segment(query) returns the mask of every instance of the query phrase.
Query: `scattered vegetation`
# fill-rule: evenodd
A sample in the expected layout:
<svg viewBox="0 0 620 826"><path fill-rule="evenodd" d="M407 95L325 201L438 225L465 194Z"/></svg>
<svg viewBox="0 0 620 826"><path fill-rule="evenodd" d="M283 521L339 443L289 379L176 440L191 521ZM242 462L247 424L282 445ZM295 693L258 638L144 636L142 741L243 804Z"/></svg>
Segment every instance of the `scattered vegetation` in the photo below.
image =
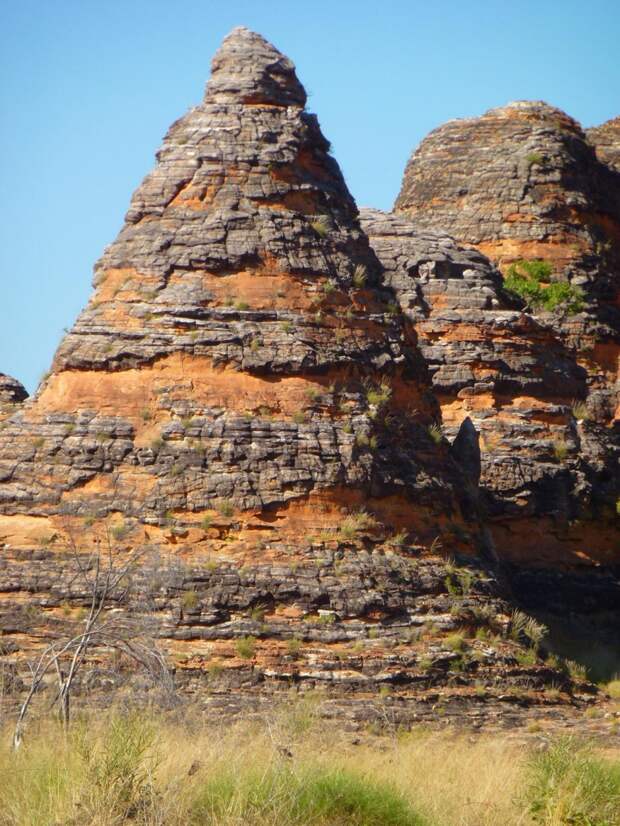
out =
<svg viewBox="0 0 620 826"><path fill-rule="evenodd" d="M326 215L319 215L312 221L311 226L315 233L321 237L325 237L329 232L331 228L331 223L330 218Z"/></svg>
<svg viewBox="0 0 620 826"><path fill-rule="evenodd" d="M603 689L611 698L620 700L620 674L613 679L607 683L602 686Z"/></svg>
<svg viewBox="0 0 620 826"><path fill-rule="evenodd" d="M409 532L403 529L404 530L399 531L392 536L387 540L387 543L392 546L400 548L404 547L407 543L409 538Z"/></svg>
<svg viewBox="0 0 620 826"><path fill-rule="evenodd" d="M388 383L384 381L377 387L371 387L367 389L366 398L369 405L380 407L388 402L391 396L392 392L391 388Z"/></svg>
<svg viewBox="0 0 620 826"><path fill-rule="evenodd" d="M250 635L239 638L235 641L235 648L237 655L243 659L250 660L254 658L256 651L256 638Z"/></svg>
<svg viewBox="0 0 620 826"><path fill-rule="evenodd" d="M620 761L610 761L596 755L593 749L580 744L572 738L565 738L555 743L547 751L532 755L528 764L529 781L525 797L534 823L565 826L612 826L620 821Z"/></svg>
<svg viewBox="0 0 620 826"><path fill-rule="evenodd" d="M461 633L454 633L447 636L443 641L446 647L452 651L456 652L460 652L464 650L465 646L465 636Z"/></svg>
<svg viewBox="0 0 620 826"><path fill-rule="evenodd" d="M443 433L440 425L435 423L431 425L427 428L428 434L435 444L440 444L443 439Z"/></svg>
<svg viewBox="0 0 620 826"><path fill-rule="evenodd" d="M559 439L553 442L553 454L556 460L560 462L564 461L568 455L569 449L567 443L563 440Z"/></svg>
<svg viewBox="0 0 620 826"><path fill-rule="evenodd" d="M342 538L348 540L354 540L360 533L370 531L377 527L377 521L375 517L365 511L362 510L358 512L349 514L341 521L339 528L339 532Z"/></svg>
<svg viewBox="0 0 620 826"><path fill-rule="evenodd" d="M110 534L115 540L120 541L127 537L131 531L130 527L125 522L121 522L114 525L110 528Z"/></svg>
<svg viewBox="0 0 620 826"><path fill-rule="evenodd" d="M199 602L199 596L195 590L191 590L183 593L181 600L182 607L186 610L194 610L198 606Z"/></svg>
<svg viewBox="0 0 620 826"><path fill-rule="evenodd" d="M544 162L544 157L541 153L537 152L531 152L526 156L526 160L530 166L534 165L534 164L538 165L542 165Z"/></svg>
<svg viewBox="0 0 620 826"><path fill-rule="evenodd" d="M365 265L357 265L354 271L352 280L355 287L359 289L363 288L365 286L367 279L367 271Z"/></svg>
<svg viewBox="0 0 620 826"><path fill-rule="evenodd" d="M516 641L521 641L524 639L530 642L536 651L544 638L548 633L548 628L544 625L520 610L514 610L511 616L509 633L511 638Z"/></svg>
<svg viewBox="0 0 620 826"><path fill-rule="evenodd" d="M587 405L584 401L574 400L571 407L571 412L575 419L585 421L589 419L590 417Z"/></svg>
<svg viewBox="0 0 620 826"><path fill-rule="evenodd" d="M221 516L229 518L234 514L234 507L233 503L229 500L223 500L218 503L217 509Z"/></svg>
<svg viewBox="0 0 620 826"><path fill-rule="evenodd" d="M292 638L287 640L286 644L287 652L290 656L296 657L299 653L301 649L302 645L301 641L297 638Z"/></svg>
<svg viewBox="0 0 620 826"><path fill-rule="evenodd" d="M565 281L551 281L552 268L550 264L542 260L519 260L509 266L504 282L504 286L506 290L524 301L527 309L553 311L560 310L568 314L573 314L579 312L583 309L583 292L580 288L574 287Z"/></svg>
<svg viewBox="0 0 620 826"><path fill-rule="evenodd" d="M304 700L285 706L265 720L211 725L195 719L182 726L135 714L107 716L77 722L63 738L54 724L42 725L23 750L12 754L6 737L0 741L0 826L55 826L59 824L114 826L131 822L139 826L385 826L614 826L620 819L620 763L611 749L599 752L576 739L551 740L544 752L499 735L485 737L432 732L420 727L393 738L367 734L351 746L351 735L332 726L326 739L324 722L316 713L317 701ZM216 662L208 670L222 670Z"/></svg>

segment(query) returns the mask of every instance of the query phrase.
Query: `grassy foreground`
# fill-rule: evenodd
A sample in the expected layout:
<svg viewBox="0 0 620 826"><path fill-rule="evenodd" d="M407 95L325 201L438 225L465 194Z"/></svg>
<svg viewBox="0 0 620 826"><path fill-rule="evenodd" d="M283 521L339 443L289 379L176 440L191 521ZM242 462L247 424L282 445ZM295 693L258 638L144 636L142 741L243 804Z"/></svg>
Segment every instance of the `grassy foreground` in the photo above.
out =
<svg viewBox="0 0 620 826"><path fill-rule="evenodd" d="M543 752L499 736L476 737L423 730L391 737L364 736L360 741L337 730L337 726L313 719L303 708L293 707L268 721L204 727L200 722L171 722L144 716L116 716L76 723L66 737L53 723L31 724L27 739L17 755L10 751L8 729L0 747L0 826L114 826L126 823L153 826L431 826L618 826L620 822L620 764L618 757L570 740L558 740Z"/></svg>

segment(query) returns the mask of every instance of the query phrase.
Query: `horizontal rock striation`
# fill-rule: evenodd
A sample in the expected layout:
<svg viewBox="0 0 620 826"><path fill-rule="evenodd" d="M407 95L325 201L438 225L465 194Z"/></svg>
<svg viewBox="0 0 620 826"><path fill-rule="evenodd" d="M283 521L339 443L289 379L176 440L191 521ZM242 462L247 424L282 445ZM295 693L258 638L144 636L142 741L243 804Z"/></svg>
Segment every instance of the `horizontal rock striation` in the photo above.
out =
<svg viewBox="0 0 620 826"><path fill-rule="evenodd" d="M11 698L23 695L30 660L50 641L78 631L91 596L83 581L97 559L113 566L134 562L110 596L109 621L148 634L165 652L177 685L210 709L227 709L292 688L328 686L336 713L361 721L386 714L379 697L394 694L395 722L428 719L448 706L471 711L470 719L499 718L502 707L581 706L594 690L580 670L554 659L541 643L541 627L514 614L506 584L495 568L498 549L511 561L508 539L489 518L527 514L540 534L572 511L579 484L583 500L598 508L599 489L588 475L595 451L602 467L609 460L598 440L607 413L581 425L567 411L566 398L586 396L594 412L594 384L562 340L505 295L500 274L478 251L461 249L448 237L414 229L406 218L358 211L288 58L258 35L240 27L227 36L215 57L203 101L170 127L153 169L134 194L121 232L96 265L93 297L57 350L50 373L33 398L12 406L0 429L0 654L5 690ZM104 645L79 680L79 692L111 698L116 690L146 691L132 667ZM565 465L547 455L558 437L571 440ZM473 422L483 433L482 459ZM485 439L502 441L494 456ZM600 561L588 548L583 564ZM578 460L588 438L595 447Z"/></svg>
<svg viewBox="0 0 620 826"><path fill-rule="evenodd" d="M16 404L23 401L28 397L28 393L20 382L8 375L0 373L0 405Z"/></svg>
<svg viewBox="0 0 620 826"><path fill-rule="evenodd" d="M598 160L620 173L620 117L616 117L596 127L588 128L585 132L588 142L594 147Z"/></svg>
<svg viewBox="0 0 620 826"><path fill-rule="evenodd" d="M441 406L444 432L453 441L462 423L469 418L480 435L482 485L496 550L502 557L523 564L570 564L578 558L595 563L614 561L618 539L615 503L619 495L616 470L620 452L606 425L608 416L604 393L589 395L587 404L574 401L588 396L588 373L559 335L532 315L522 312L503 290L501 273L478 251L458 246L450 237L422 229L404 215L362 209L361 222L385 270L385 281L396 291L402 310L415 323L420 349L429 366L433 387Z"/></svg>
<svg viewBox="0 0 620 826"><path fill-rule="evenodd" d="M408 163L395 209L406 212L420 228L444 230L461 242L475 245L504 269L516 260L542 259L552 265L555 279L566 281L585 291L587 300L583 317L556 318L548 323L559 325L570 344L579 350L592 335L617 353L619 321L617 299L620 280L620 180L618 171L598 159L579 124L563 112L540 101L517 101L473 119L454 120L436 129L419 145Z"/></svg>

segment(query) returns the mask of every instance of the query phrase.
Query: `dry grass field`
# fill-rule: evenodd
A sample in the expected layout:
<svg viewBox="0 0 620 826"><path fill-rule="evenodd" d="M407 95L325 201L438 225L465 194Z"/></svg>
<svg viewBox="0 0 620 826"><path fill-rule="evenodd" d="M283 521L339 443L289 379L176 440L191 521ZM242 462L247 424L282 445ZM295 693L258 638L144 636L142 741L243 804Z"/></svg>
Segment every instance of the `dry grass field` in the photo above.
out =
<svg viewBox="0 0 620 826"><path fill-rule="evenodd" d="M352 734L315 716L311 702L297 702L275 712L270 719L208 725L204 721L174 720L155 715L119 714L77 720L67 734L51 720L31 721L23 744L16 754L10 750L10 729L4 729L0 751L0 826L115 826L127 823L139 826L384 826L615 826L620 825L620 755L602 746L569 739L524 741L515 737L420 730L392 734Z"/></svg>

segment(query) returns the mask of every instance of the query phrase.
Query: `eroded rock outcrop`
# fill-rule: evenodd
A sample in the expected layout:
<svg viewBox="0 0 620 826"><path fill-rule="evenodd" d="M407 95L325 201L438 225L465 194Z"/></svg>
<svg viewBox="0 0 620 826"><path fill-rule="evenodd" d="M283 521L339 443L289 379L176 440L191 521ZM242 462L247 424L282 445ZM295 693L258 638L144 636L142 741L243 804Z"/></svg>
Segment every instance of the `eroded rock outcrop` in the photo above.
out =
<svg viewBox="0 0 620 826"><path fill-rule="evenodd" d="M617 479L618 447L608 427L607 409L594 392L588 397L588 372L552 326L521 310L503 289L501 273L479 251L457 245L451 237L420 228L404 214L387 214L374 210L361 210L362 224L385 270L385 282L396 291L402 310L415 324L420 349L429 366L434 390L441 406L444 433L453 441L464 422L472 422L480 435L481 461L480 483L486 495L486 507L496 551L502 558L527 566L609 564L616 561L618 537L615 503L619 494ZM603 378L601 393L607 392Z"/></svg>
<svg viewBox="0 0 620 826"><path fill-rule="evenodd" d="M20 382L8 375L0 373L0 405L16 404L23 401L28 397L28 393Z"/></svg>
<svg viewBox="0 0 620 826"><path fill-rule="evenodd" d="M588 141L594 147L598 159L605 164L620 172L620 117L616 117L598 126L587 129L586 134Z"/></svg>
<svg viewBox="0 0 620 826"><path fill-rule="evenodd" d="M138 549L143 556L129 611L147 617L181 673L210 674L214 663L238 684L309 681L367 689L386 681L413 686L427 669L428 645L439 646L430 684L445 681L453 655L441 653L441 637L460 622L451 612L446 567L437 550L474 552L480 535L473 494L464 490L463 477L445 442L437 445L427 430L440 414L411 322L397 311L394 292L382 282L382 269L359 224L357 210L315 117L304 110L305 95L290 61L258 35L239 28L226 39L215 58L204 101L172 125L157 156L158 164L134 194L123 230L96 266L94 295L58 349L50 374L33 398L8 419L0 441L0 590L13 596L3 602L2 624L14 657L24 656L41 643L36 628L59 629L75 620L61 606L84 604L87 596L76 583L71 548L85 554L99 542L110 543L116 556ZM483 622L507 628L509 607L499 599L497 583L483 570L466 576L473 607L486 605ZM517 666L511 642L496 663ZM415 648L420 626L429 626L422 651ZM433 547L432 559L418 569L417 557ZM393 636L403 654L389 653ZM335 646L357 647L334 655Z"/></svg>
<svg viewBox="0 0 620 826"><path fill-rule="evenodd" d="M620 179L612 161L615 130L614 121L586 135L578 123L564 113L542 102L519 101L470 119L449 121L424 139L409 161L395 208L403 223L394 237L372 240L380 256L394 272L408 271L401 281L421 282L430 300L417 323L422 349L437 362L436 379L445 418L453 427L465 416L471 416L481 432L482 484L491 495L490 512L495 546L522 567L513 579L519 593L541 606L562 604L564 611L618 602L618 364L620 333L617 292L620 281ZM435 262L438 240L421 242L427 232L445 233L485 254L513 284L522 261L548 269L552 277L542 279L537 303L520 299L514 288L509 295L497 278L482 281L471 261L467 271L444 260L445 279ZM573 295L583 294L573 305L539 301L555 282L569 284ZM536 565L549 566L545 585L536 586ZM557 566L572 569L565 589ZM395 254L404 241L411 257ZM455 258L443 245L439 259ZM461 378L445 389L445 376ZM403 308L413 316L400 286ZM617 637L617 618L610 621Z"/></svg>
<svg viewBox="0 0 620 826"><path fill-rule="evenodd" d="M316 117L304 111L306 97L292 63L259 35L236 28L215 56L204 100L169 128L155 168L134 194L123 229L95 267L95 294L57 350L52 369L34 397L11 412L0 435L0 592L1 657L13 663L13 686L28 673L23 664L48 638L74 629L89 598L75 563L102 546L113 560L140 554L129 586L117 588L115 614L140 619L166 651L182 688L228 706L293 685L329 686L340 701L356 697L348 716L367 720L382 686L395 688L398 721L432 716L439 699L496 719L505 703L537 706L579 703L593 687L557 662L545 662L513 621L506 591L493 568L477 484L489 468L480 462L476 431L465 424L452 446L437 430L445 395L505 383L529 389L528 362L545 377L584 381L571 362L534 354L512 359L500 336L486 335L483 363L505 358L508 367L493 373L459 353L434 350L432 326L444 323L430 306L443 299L431 266L427 280L402 269L411 239L399 224L394 262L380 243L384 218L371 217L374 251ZM423 251L434 245L439 269L473 274L467 300L479 331L495 312L518 324L519 312L503 304L499 275L482 256L428 236L420 240ZM123 686L133 678L102 653L102 663L79 688ZM461 311L464 290L450 277L445 311Z"/></svg>

